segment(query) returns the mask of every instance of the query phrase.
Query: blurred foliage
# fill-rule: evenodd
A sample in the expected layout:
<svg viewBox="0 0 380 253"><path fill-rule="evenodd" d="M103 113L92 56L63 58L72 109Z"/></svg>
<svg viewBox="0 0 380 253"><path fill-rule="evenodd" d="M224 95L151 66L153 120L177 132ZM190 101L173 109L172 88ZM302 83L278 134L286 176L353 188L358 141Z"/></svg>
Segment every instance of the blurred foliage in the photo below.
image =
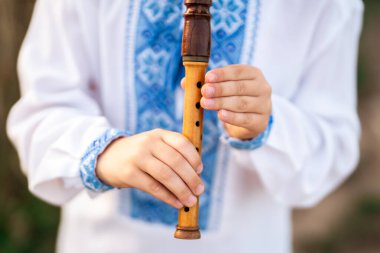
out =
<svg viewBox="0 0 380 253"><path fill-rule="evenodd" d="M380 243L379 239L380 231L380 196L363 196L353 203L353 209L349 210L346 216L341 221L340 225L336 227L328 234L323 238L312 238L308 241L305 242L301 252L314 253L342 253L353 252L357 253L366 252L380 252Z"/></svg>
<svg viewBox="0 0 380 253"><path fill-rule="evenodd" d="M0 195L0 253L50 253L54 251L55 240L59 218L59 210L37 199L30 194L27 188L27 181L20 171L16 153L5 136L5 122L9 109L19 96L18 85L16 73L16 56L28 25L34 1L30 0L0 0L0 184L1 188ZM380 252L380 196L365 193L357 196L346 213L335 227L322 237L312 238L298 244L297 252L317 253ZM373 76L374 69L373 58L379 55L377 48L379 44L373 45L376 40L374 32L380 33L380 23L375 29L369 26L373 19L380 16L380 0L366 0L366 15L359 61L359 93L362 100L380 93L378 85ZM361 169L345 184L349 185L359 177ZM365 166L365 160L360 166ZM369 51L368 47L374 48Z"/></svg>
<svg viewBox="0 0 380 253"><path fill-rule="evenodd" d="M20 171L16 153L7 139L5 133L5 124L7 113L19 96L18 83L15 69L17 54L28 25L33 5L33 1L21 0L0 0L0 184L1 188L0 195L0 253L49 253L54 252L57 229L59 218L59 210L35 198L29 193L26 180Z"/></svg>
<svg viewBox="0 0 380 253"><path fill-rule="evenodd" d="M367 72L370 68L374 61L370 59L374 57L378 58L380 54L377 51L373 52L373 55L369 55L367 48L368 48L368 44L376 43L380 42L377 37L379 37L380 33L380 23L378 23L380 15L380 1L376 0L364 0L365 6L365 14L363 22L363 29L361 43L359 58L358 75L358 86L359 94L362 98L370 92L375 85L368 79L371 75ZM375 32L377 34L372 34ZM377 27L370 27L375 26ZM377 61L374 62L378 63Z"/></svg>

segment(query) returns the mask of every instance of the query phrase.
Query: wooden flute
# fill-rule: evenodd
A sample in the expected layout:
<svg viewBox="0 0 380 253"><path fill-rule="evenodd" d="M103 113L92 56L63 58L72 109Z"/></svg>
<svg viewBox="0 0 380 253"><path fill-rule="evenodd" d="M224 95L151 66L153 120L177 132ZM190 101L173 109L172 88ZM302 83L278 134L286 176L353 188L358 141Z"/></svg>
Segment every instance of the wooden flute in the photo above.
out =
<svg viewBox="0 0 380 253"><path fill-rule="evenodd" d="M183 135L189 139L201 156L202 140L203 116L203 110L200 105L201 93L201 88L205 80L205 74L210 55L211 39L211 31L210 18L211 20L210 8L212 4L212 0L183 0L187 8L184 17L184 29L182 43L182 49L183 63L185 67L185 98L184 107L183 130ZM174 237L180 239L199 239L201 236L198 223L199 203L199 196L197 202L192 208L186 207L179 210L178 223Z"/></svg>

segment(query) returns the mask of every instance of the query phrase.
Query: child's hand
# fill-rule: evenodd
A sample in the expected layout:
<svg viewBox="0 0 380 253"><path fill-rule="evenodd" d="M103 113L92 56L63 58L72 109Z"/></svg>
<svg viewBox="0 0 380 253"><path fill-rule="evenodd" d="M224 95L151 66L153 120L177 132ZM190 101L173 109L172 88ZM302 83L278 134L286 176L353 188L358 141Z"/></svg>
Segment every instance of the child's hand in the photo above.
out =
<svg viewBox="0 0 380 253"><path fill-rule="evenodd" d="M196 150L190 141L181 134L160 129L156 129L129 137L121 138L112 142L98 159L96 173L99 179L108 184L114 187L121 188L128 188L133 187L144 191L174 207L181 208L184 206L191 207L196 203L196 197L204 192L204 186L199 175L203 168L200 157Z"/></svg>
<svg viewBox="0 0 380 253"><path fill-rule="evenodd" d="M225 126L230 136L244 140L254 138L264 131L267 127L272 108L271 96L272 92L270 86L259 69L248 65L231 65L226 67L212 70L206 74L205 84L202 88L202 93L201 106L206 109L218 111L218 116L221 121L225 123Z"/></svg>

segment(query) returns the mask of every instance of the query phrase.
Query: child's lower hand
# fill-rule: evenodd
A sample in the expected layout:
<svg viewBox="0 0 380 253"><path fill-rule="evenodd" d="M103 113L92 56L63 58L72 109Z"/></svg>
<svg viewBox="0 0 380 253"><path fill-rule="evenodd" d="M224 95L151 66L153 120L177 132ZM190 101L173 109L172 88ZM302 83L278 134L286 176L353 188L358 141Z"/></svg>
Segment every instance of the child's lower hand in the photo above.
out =
<svg viewBox="0 0 380 253"><path fill-rule="evenodd" d="M179 208L185 206L192 207L196 202L196 197L204 192L204 186L199 175L203 168L200 157L196 150L189 140L181 134L160 129L156 129L129 137L121 138L112 142L98 159L96 173L99 179L108 184L114 187L121 188L136 188L144 191L174 207Z"/></svg>
<svg viewBox="0 0 380 253"><path fill-rule="evenodd" d="M272 108L271 96L272 92L270 86L259 69L248 65L231 65L226 67L212 70L206 74L205 84L202 88L202 93L201 106L206 109L218 111L218 116L221 121L225 123L226 129L230 136L244 140L254 138L264 131L267 127Z"/></svg>

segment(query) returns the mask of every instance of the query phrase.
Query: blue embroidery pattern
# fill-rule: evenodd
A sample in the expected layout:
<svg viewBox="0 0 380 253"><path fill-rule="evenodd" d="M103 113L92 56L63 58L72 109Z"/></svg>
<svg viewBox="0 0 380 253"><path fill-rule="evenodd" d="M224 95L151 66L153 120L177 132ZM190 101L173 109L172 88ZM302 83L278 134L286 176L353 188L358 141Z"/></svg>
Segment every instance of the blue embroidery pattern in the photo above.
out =
<svg viewBox="0 0 380 253"><path fill-rule="evenodd" d="M244 34L246 17L247 7L249 3L249 0L220 0L218 1L213 1L212 12L212 52L209 66L211 69L239 63L244 39Z"/></svg>
<svg viewBox="0 0 380 253"><path fill-rule="evenodd" d="M158 128L179 132L182 124L181 118L176 118L175 105L175 99L174 95L180 80L184 75L180 56L181 38L182 1L178 0L174 1L163 1L149 0L147 1L141 1L141 5L137 27L135 46L135 70L134 83L136 95L139 99L137 110L138 119L136 128L138 133ZM156 199L147 193L134 189L127 191L123 190L121 194L130 194L131 203L129 213L131 217L149 222L157 222L172 225L176 224L177 214L177 210Z"/></svg>
<svg viewBox="0 0 380 253"><path fill-rule="evenodd" d="M253 31L253 35L252 40L253 48L249 53L249 58L247 59L253 59L254 54L255 52L255 48L257 36L259 24L260 23L261 11L261 4L262 6L261 0L256 0L256 12L254 18L255 29Z"/></svg>
<svg viewBox="0 0 380 253"><path fill-rule="evenodd" d="M127 132L114 129L109 129L92 143L86 151L80 162L80 175L83 183L86 188L91 190L95 192L104 192L113 189L113 187L106 184L100 181L96 176L95 171L97 159L98 157L105 149L111 142L121 137L130 135Z"/></svg>
<svg viewBox="0 0 380 253"><path fill-rule="evenodd" d="M134 57L134 65L135 73L131 82L135 88L135 95L138 99L136 112L138 116L136 125L137 133L157 128L180 132L182 124L182 117L177 117L175 111L176 105L175 92L179 87L180 80L184 75L184 70L180 56L181 49L183 0L148 0L140 2L140 7L135 40ZM212 55L208 67L213 68L239 63L241 55L246 25L246 11L250 0L214 0L211 10L213 16L212 20L213 34ZM211 199L216 167L216 156L218 152L218 141L221 134L216 113L211 111L205 111L204 117L203 150L202 158L205 168L202 177L207 191L200 197L200 208L199 221L201 229L207 229L210 215L211 202L216 200ZM121 190L121 202L127 193L131 200L129 214L133 218L149 222L155 222L170 225L175 225L177 221L177 210L145 193L138 190ZM127 23L128 30L132 24Z"/></svg>

